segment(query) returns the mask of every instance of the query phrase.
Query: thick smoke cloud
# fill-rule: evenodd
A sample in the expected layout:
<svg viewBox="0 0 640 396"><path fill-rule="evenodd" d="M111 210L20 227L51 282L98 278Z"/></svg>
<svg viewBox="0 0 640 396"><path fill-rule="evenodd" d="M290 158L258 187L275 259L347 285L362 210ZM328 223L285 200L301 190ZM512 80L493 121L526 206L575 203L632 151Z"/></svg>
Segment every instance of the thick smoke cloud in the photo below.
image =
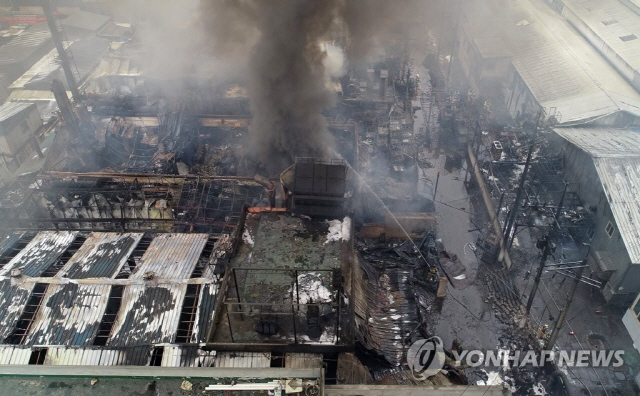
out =
<svg viewBox="0 0 640 396"><path fill-rule="evenodd" d="M252 47L249 63L249 91L253 118L251 131L253 151L263 163L277 162L282 157L292 161L296 156L326 156L333 152L333 142L322 112L334 104L335 94L328 87L328 77L337 70L344 70L344 66L335 66L335 60L341 56L331 56L331 47L322 46L322 41L338 37L342 33L347 33L349 38L346 50L349 63L355 63L364 60L378 38L401 30L405 20L402 14L411 12L411 3L380 0L332 0L314 1L292 0L277 0L266 2L222 2L227 8L216 7L218 13L227 14L229 9L235 18L240 14L244 17L250 16L253 24L247 25L258 29L258 40L251 43ZM244 13L238 13L240 7Z"/></svg>
<svg viewBox="0 0 640 396"><path fill-rule="evenodd" d="M351 65L364 60L379 38L390 33L398 33L405 24L403 13L412 13L412 3L404 1L367 0L202 0L196 8L191 6L195 0L180 3L181 10L166 0L159 0L172 14L168 16L163 7L151 6L156 21L148 25L150 30L143 39L154 45L151 52L156 55L153 64L170 75L197 73L222 81L232 78L248 86L252 115L250 151L253 157L266 164L292 160L297 156L328 156L333 150L333 143L322 112L334 104L335 96L328 84L330 75L346 70L341 63L342 54L334 48L325 46L324 41L347 35L346 61ZM183 24L180 35L166 26L166 21L176 18L185 21L198 21ZM197 13L198 18L189 18Z"/></svg>
<svg viewBox="0 0 640 396"><path fill-rule="evenodd" d="M329 154L327 150L333 147L322 111L332 105L334 98L326 83L325 61L327 54L321 46L320 40L328 36L337 18L339 1L333 0L305 2L299 1L280 1L266 8L257 22L261 35L251 55L249 89L253 119L251 132L254 151L260 155L263 162L271 162L271 156L321 156Z"/></svg>

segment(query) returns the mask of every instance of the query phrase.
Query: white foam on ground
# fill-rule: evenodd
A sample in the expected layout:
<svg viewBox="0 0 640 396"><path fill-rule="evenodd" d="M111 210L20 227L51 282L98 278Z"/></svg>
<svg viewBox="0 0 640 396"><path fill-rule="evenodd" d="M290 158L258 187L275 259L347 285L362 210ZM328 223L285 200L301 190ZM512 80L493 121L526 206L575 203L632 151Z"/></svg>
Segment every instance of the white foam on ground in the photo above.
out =
<svg viewBox="0 0 640 396"><path fill-rule="evenodd" d="M498 372L492 371L487 373L488 378L487 381L479 380L477 381L476 385L488 385L493 386L502 384L504 381Z"/></svg>
<svg viewBox="0 0 640 396"><path fill-rule="evenodd" d="M335 241L346 241L350 240L351 223L351 219L348 217L344 217L343 221L337 220L325 221L329 226L327 238L324 244Z"/></svg>
<svg viewBox="0 0 640 396"><path fill-rule="evenodd" d="M245 229L242 236L243 238L244 243L248 245L253 247L254 243L254 241L253 237L250 233L248 229Z"/></svg>

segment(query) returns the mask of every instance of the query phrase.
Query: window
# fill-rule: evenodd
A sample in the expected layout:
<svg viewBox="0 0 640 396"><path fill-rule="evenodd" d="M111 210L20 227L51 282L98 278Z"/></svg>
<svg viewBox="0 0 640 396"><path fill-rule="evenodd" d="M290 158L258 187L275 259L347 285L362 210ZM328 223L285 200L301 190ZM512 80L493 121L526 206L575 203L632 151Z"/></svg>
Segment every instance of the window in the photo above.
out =
<svg viewBox="0 0 640 396"><path fill-rule="evenodd" d="M608 20L602 21L602 23L606 26L610 26L610 25L618 23L619 22L615 19L610 19Z"/></svg>
<svg viewBox="0 0 640 396"><path fill-rule="evenodd" d="M637 39L637 37L633 34L628 35L619 37L623 42L631 41Z"/></svg>
<svg viewBox="0 0 640 396"><path fill-rule="evenodd" d="M615 228L611 222L608 222L608 223L605 229L606 232L609 237L613 237L612 236L615 230Z"/></svg>

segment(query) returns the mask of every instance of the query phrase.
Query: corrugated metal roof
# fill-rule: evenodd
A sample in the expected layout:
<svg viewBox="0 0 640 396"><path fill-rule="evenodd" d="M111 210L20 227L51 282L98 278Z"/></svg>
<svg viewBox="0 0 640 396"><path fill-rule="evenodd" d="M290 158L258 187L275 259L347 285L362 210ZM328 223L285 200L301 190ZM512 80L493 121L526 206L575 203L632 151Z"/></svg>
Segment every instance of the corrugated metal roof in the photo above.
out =
<svg viewBox="0 0 640 396"><path fill-rule="evenodd" d="M584 151L592 157L613 157L617 158L630 157L640 157L640 134L632 130L628 130L609 128L557 128L553 130L561 137Z"/></svg>
<svg viewBox="0 0 640 396"><path fill-rule="evenodd" d="M0 275L8 275L12 269L21 269L24 275L35 277L39 276L54 263L69 246L76 237L77 232L57 231L44 231L38 233L32 241L0 271Z"/></svg>
<svg viewBox="0 0 640 396"><path fill-rule="evenodd" d="M0 48L0 65L23 62L30 56L40 48L50 43L51 35L48 26L46 22L42 22L33 25L22 33Z"/></svg>
<svg viewBox="0 0 640 396"><path fill-rule="evenodd" d="M2 342L13 330L25 306L33 288L33 284L19 285L12 285L10 279L0 280L0 342Z"/></svg>
<svg viewBox="0 0 640 396"><path fill-rule="evenodd" d="M21 89L25 87L25 85L32 81L40 81L61 68L56 49L52 49L12 83L9 85L9 89ZM67 49L70 46L71 42L64 42L63 46ZM50 90L50 82L49 83L49 92Z"/></svg>
<svg viewBox="0 0 640 396"><path fill-rule="evenodd" d="M118 349L103 349L100 359L100 365L147 365L149 362L151 351L151 346L133 346L135 347L130 347Z"/></svg>
<svg viewBox="0 0 640 396"><path fill-rule="evenodd" d="M640 160L636 158L594 158L594 163L614 217L616 224L632 263L640 264L640 196L638 192L640 188Z"/></svg>
<svg viewBox="0 0 640 396"><path fill-rule="evenodd" d="M489 0L481 2L467 2L463 8L467 19L462 23L469 37L477 41L501 39L508 50L502 50L504 56L509 52L512 63L536 101L550 113L552 108L561 114L560 123L565 124L583 123L621 111L640 116L640 95L589 42L571 27L568 22L542 4L534 4L526 0L514 0L506 4L496 0Z"/></svg>
<svg viewBox="0 0 640 396"><path fill-rule="evenodd" d="M166 285L154 287L148 287L144 285L130 285L125 288L122 298L122 305L113 326L112 333L107 345L111 346L144 345L163 343L172 343L177 330L182 303L186 292L187 285Z"/></svg>
<svg viewBox="0 0 640 396"><path fill-rule="evenodd" d="M0 365L25 365L29 362L31 355L31 348L29 347L9 345L0 345Z"/></svg>
<svg viewBox="0 0 640 396"><path fill-rule="evenodd" d="M206 337L213 318L218 288L218 286L214 284L206 284L201 287L198 307L196 314L197 319L193 331L191 342L197 343L202 342L207 342Z"/></svg>
<svg viewBox="0 0 640 396"><path fill-rule="evenodd" d="M216 351L205 351L201 349L196 345L181 346L177 345L171 345L169 346L165 346L163 352L161 366L168 367L210 367L214 365L216 355Z"/></svg>
<svg viewBox="0 0 640 396"><path fill-rule="evenodd" d="M0 256L4 254L14 246L20 239L25 233L23 232L13 232L6 235L0 239Z"/></svg>
<svg viewBox="0 0 640 396"><path fill-rule="evenodd" d="M49 347L43 363L45 365L71 365L86 366L99 365L102 352L100 349L78 348L56 348Z"/></svg>
<svg viewBox="0 0 640 396"><path fill-rule="evenodd" d="M147 346L130 348L108 349L100 347L63 347L49 346L44 362L45 365L100 365L104 366L121 365L147 365L149 362L151 349ZM13 363L13 357L10 362L15 365L20 363Z"/></svg>
<svg viewBox="0 0 640 396"><path fill-rule="evenodd" d="M606 43L622 60L636 71L640 71L640 16L632 11L618 0L562 0L563 4L578 17L581 21L587 25L590 31ZM623 41L622 37L633 35L637 38Z"/></svg>
<svg viewBox="0 0 640 396"><path fill-rule="evenodd" d="M93 232L87 239L82 246L73 256L59 273L57 277L65 276L72 279L78 279L108 277L113 277L124 264L131 253L142 237L143 233L131 234L107 233L99 233Z"/></svg>
<svg viewBox="0 0 640 396"><path fill-rule="evenodd" d="M27 114L31 111L36 110L35 105L31 103L15 102L6 102L0 106L0 125L4 130L5 125L4 124L12 122L12 118L16 117L22 113ZM20 117L20 121L25 118L24 117Z"/></svg>
<svg viewBox="0 0 640 396"><path fill-rule="evenodd" d="M163 234L155 237L141 259L141 262L137 268L135 273L130 277L133 279L143 279L145 273L150 271L154 273L155 277L171 279L185 279L189 278L197 263L208 238L208 234Z"/></svg>
<svg viewBox="0 0 640 396"><path fill-rule="evenodd" d="M25 340L25 345L52 345L81 346L90 343L94 337L106 307L111 286L105 285L89 285L65 284L63 285L49 285L41 306L33 322L31 330Z"/></svg>
<svg viewBox="0 0 640 396"><path fill-rule="evenodd" d="M268 368L271 364L271 352L218 352L214 363L215 367L236 368Z"/></svg>
<svg viewBox="0 0 640 396"><path fill-rule="evenodd" d="M44 91L50 89L53 79L59 79L68 90L68 85L59 61L56 49L52 49L49 53L45 55L32 66L9 86L10 89L23 89ZM102 57L107 53L109 46L109 40L98 37L88 37L77 41L63 43L73 53L75 65L78 71L79 82L84 81L100 62Z"/></svg>

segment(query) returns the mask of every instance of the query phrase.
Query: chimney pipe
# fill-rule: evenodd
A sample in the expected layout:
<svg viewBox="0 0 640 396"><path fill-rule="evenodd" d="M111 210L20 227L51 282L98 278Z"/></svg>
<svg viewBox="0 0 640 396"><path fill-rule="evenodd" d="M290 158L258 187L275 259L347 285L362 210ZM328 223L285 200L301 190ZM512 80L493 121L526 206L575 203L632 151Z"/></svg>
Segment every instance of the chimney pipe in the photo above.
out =
<svg viewBox="0 0 640 396"><path fill-rule="evenodd" d="M271 207L275 207L275 184L270 180L263 176L259 175L255 175L254 178L255 181L264 187L265 193L269 199L269 203Z"/></svg>
<svg viewBox="0 0 640 396"><path fill-rule="evenodd" d="M56 23L52 5L51 4L51 0L42 0L42 7L51 33L52 39L56 48L66 79L74 100L78 105L81 100L77 82L71 68L71 61L67 52L64 47L61 31Z"/></svg>
<svg viewBox="0 0 640 396"><path fill-rule="evenodd" d="M64 122L73 134L74 138L80 137L81 132L78 119L75 114L63 84L60 80L54 78L52 81L51 91L52 91L61 113Z"/></svg>

